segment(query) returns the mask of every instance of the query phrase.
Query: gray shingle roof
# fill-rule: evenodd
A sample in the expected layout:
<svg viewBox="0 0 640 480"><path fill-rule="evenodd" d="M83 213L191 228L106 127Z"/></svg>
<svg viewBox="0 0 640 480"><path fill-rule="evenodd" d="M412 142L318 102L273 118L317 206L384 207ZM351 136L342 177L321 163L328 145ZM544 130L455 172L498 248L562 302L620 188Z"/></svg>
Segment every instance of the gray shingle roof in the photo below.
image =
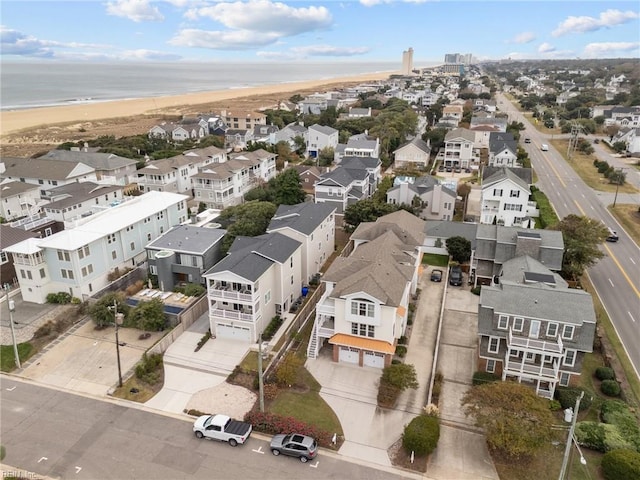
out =
<svg viewBox="0 0 640 480"><path fill-rule="evenodd" d="M355 240L366 240L370 241L381 236L388 231L393 231L401 242L412 249L424 243L424 230L427 222L404 210L399 210L378 218L375 222L364 222L359 225L350 237Z"/></svg>
<svg viewBox="0 0 640 480"><path fill-rule="evenodd" d="M416 136L408 142L405 143L399 147L393 152L394 154L403 148L409 145L414 145L418 148L425 153L429 154L431 151L431 147L418 136Z"/></svg>
<svg viewBox="0 0 640 480"><path fill-rule="evenodd" d="M25 192L33 190L39 190L39 185L24 182L16 181L10 181L0 185L0 196L5 198L24 193Z"/></svg>
<svg viewBox="0 0 640 480"><path fill-rule="evenodd" d="M35 238L39 236L38 234L21 228L14 228L4 224L0 224L0 249L4 249L10 246L18 243L24 240L31 238Z"/></svg>
<svg viewBox="0 0 640 480"><path fill-rule="evenodd" d="M318 125L320 124L315 124L311 126L308 128L322 133L326 135L331 135L338 132L338 130L328 126Z"/></svg>
<svg viewBox="0 0 640 480"><path fill-rule="evenodd" d="M185 253L199 254L203 254L221 240L226 233L226 230L201 227L190 225L179 225L172 228L160 237L146 246L146 248L168 250Z"/></svg>
<svg viewBox="0 0 640 480"><path fill-rule="evenodd" d="M489 187L493 184L501 181L505 179L508 179L528 192L530 189L530 184L526 183L523 178L516 174L513 170L520 170L520 168L499 167L498 170L489 177L485 177L483 172L483 189Z"/></svg>
<svg viewBox="0 0 640 480"><path fill-rule="evenodd" d="M478 226L476 223L464 223L449 221L427 221L425 228L425 233L427 237L443 238L447 239L452 237L459 236L465 238L471 242L471 247L474 251L476 247L476 237Z"/></svg>
<svg viewBox="0 0 640 480"><path fill-rule="evenodd" d="M80 165L86 165L81 162L76 162L60 160L40 158L3 157L2 160L5 164L6 169L3 175L4 177L25 178L35 178L55 180L64 180L68 179L73 171ZM95 171L93 167L87 165L87 167Z"/></svg>
<svg viewBox="0 0 640 480"><path fill-rule="evenodd" d="M280 229L289 228L307 235L309 235L337 209L328 203L320 203L306 202L295 205L280 205L277 210L268 227L267 232L275 231Z"/></svg>
<svg viewBox="0 0 640 480"><path fill-rule="evenodd" d="M483 182L488 181L492 177L498 173L503 173L504 171L508 171L512 174L520 178L527 186L532 185L532 169L528 168L515 167L493 166L488 166L483 168L482 177L483 175ZM506 177L509 178L514 178L512 177Z"/></svg>
<svg viewBox="0 0 640 480"><path fill-rule="evenodd" d="M512 133L508 132L491 132L489 136L489 152L499 152L505 149L507 149L515 155L517 154L517 143L513 137Z"/></svg>
<svg viewBox="0 0 640 480"><path fill-rule="evenodd" d="M463 128L456 128L445 135L445 141L449 141L454 140L457 138L461 138L470 142L475 142L475 133L467 129Z"/></svg>
<svg viewBox="0 0 640 480"><path fill-rule="evenodd" d="M373 157L344 156L341 161L340 166L350 169L374 169L381 165L381 161L379 158Z"/></svg>
<svg viewBox="0 0 640 480"><path fill-rule="evenodd" d="M124 188L121 186L101 185L93 182L76 182L56 187L47 191L47 198L51 199L51 202L45 206L45 209L62 209L72 205L76 205L80 203L103 195L107 195L113 192L120 191Z"/></svg>
<svg viewBox="0 0 640 480"><path fill-rule="evenodd" d="M119 156L111 153L85 152L81 151L51 150L41 158L75 162L80 162L93 167L98 170L111 170L128 166L137 163L136 160Z"/></svg>

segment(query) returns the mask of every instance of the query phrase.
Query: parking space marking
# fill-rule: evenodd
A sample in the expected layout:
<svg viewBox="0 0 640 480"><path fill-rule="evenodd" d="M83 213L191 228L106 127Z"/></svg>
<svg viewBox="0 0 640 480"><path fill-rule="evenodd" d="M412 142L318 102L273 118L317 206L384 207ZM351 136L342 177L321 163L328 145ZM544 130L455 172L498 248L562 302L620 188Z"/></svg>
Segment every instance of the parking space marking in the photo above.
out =
<svg viewBox="0 0 640 480"><path fill-rule="evenodd" d="M311 468L317 468L319 464L319 461L316 461L315 465L310 465Z"/></svg>
<svg viewBox="0 0 640 480"><path fill-rule="evenodd" d="M253 452L261 454L262 454L266 453L262 451L262 446L261 446L256 450L257 449L252 449Z"/></svg>
<svg viewBox="0 0 640 480"><path fill-rule="evenodd" d="M82 467L76 466L75 465L76 472L74 473L78 474L82 469Z"/></svg>
<svg viewBox="0 0 640 480"><path fill-rule="evenodd" d="M15 390L16 386L14 384L14 386L10 388L6 388L7 391L11 391Z"/></svg>
<svg viewBox="0 0 640 480"><path fill-rule="evenodd" d="M48 457L44 457L44 456L40 458L37 463L41 463L44 459L44 461L48 460Z"/></svg>

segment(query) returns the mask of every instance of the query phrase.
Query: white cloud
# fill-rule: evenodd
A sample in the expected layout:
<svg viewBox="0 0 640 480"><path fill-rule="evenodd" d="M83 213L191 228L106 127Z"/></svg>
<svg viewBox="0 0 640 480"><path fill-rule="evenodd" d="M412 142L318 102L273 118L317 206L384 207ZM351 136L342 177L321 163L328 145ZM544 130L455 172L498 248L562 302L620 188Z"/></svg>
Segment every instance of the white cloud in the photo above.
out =
<svg viewBox="0 0 640 480"><path fill-rule="evenodd" d="M276 34L264 33L245 30L227 31L208 31L196 29L183 29L167 43L178 46L196 47L223 50L245 50L268 45L275 43L280 37Z"/></svg>
<svg viewBox="0 0 640 480"><path fill-rule="evenodd" d="M531 32L522 32L514 37L509 43L524 44L529 43L536 39L535 35Z"/></svg>
<svg viewBox="0 0 640 480"><path fill-rule="evenodd" d="M331 26L333 20L329 10L323 7L294 8L286 4L264 0L251 0L247 2L221 3L210 6L190 10L184 15L188 18L193 20L204 17L209 18L222 24L228 28L233 29L275 33L281 36L289 36L316 30L325 29Z"/></svg>
<svg viewBox="0 0 640 480"><path fill-rule="evenodd" d="M370 51L370 48L366 47L337 47L326 45L310 45L312 46L296 47L290 49L293 53L305 56L332 56L341 57L362 55Z"/></svg>
<svg viewBox="0 0 640 480"><path fill-rule="evenodd" d="M551 34L556 37L574 33L583 33L598 30L604 28L609 28L618 25L640 18L640 14L633 11L629 11L623 12L619 10L610 9L600 13L598 18L586 16L571 16L561 23L558 26Z"/></svg>
<svg viewBox="0 0 640 480"><path fill-rule="evenodd" d="M122 52L119 56L125 60L159 61L173 61L178 60L182 58L180 55L159 51L148 50L144 49L138 49L136 50L131 50Z"/></svg>
<svg viewBox="0 0 640 480"><path fill-rule="evenodd" d="M548 53L552 52L556 50L556 48L550 44L545 42L545 43L540 44L537 51L540 53Z"/></svg>
<svg viewBox="0 0 640 480"><path fill-rule="evenodd" d="M127 18L135 22L152 21L161 21L165 18L160 12L156 6L150 5L149 0L115 0L117 1L107 3L107 13L110 15Z"/></svg>
<svg viewBox="0 0 640 480"><path fill-rule="evenodd" d="M640 42L604 42L602 43L591 43L586 45L583 52L584 56L590 58L607 58L613 56L618 56L618 54L623 54L628 55L631 51L634 56L638 56L640 49Z"/></svg>
<svg viewBox="0 0 640 480"><path fill-rule="evenodd" d="M360 3L364 6L369 7L382 4L401 3L413 3L418 4L425 3L433 0L360 0Z"/></svg>
<svg viewBox="0 0 640 480"><path fill-rule="evenodd" d="M39 39L35 37L4 26L0 26L0 50L3 55L14 55L28 57L53 58L64 55L59 50L70 49L104 49L110 47L107 45L82 43L76 42L63 42Z"/></svg>

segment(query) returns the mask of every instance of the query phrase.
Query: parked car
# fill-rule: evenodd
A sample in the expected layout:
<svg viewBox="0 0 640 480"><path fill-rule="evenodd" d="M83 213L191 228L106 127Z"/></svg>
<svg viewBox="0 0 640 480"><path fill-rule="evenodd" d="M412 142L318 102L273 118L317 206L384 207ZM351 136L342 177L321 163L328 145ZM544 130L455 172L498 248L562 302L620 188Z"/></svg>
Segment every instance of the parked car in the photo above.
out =
<svg viewBox="0 0 640 480"><path fill-rule="evenodd" d="M462 271L460 266L452 266L450 270L449 277L449 284L453 286L461 286L463 282L463 280Z"/></svg>
<svg viewBox="0 0 640 480"><path fill-rule="evenodd" d="M455 167L454 170L455 173L461 173L461 168L459 167Z"/></svg>
<svg viewBox="0 0 640 480"><path fill-rule="evenodd" d="M231 446L235 447L239 444L244 444L249 437L252 431L252 425L248 423L235 420L226 415L204 415L197 418L194 423L193 428L196 437L200 439L205 437L216 440L228 442Z"/></svg>
<svg viewBox="0 0 640 480"><path fill-rule="evenodd" d="M527 138L524 139L524 143L531 143L531 139L527 137Z"/></svg>
<svg viewBox="0 0 640 480"><path fill-rule="evenodd" d="M546 144L541 144L541 151L548 151L549 149L548 145Z"/></svg>
<svg viewBox="0 0 640 480"><path fill-rule="evenodd" d="M275 435L272 439L270 446L273 455L277 456L281 454L298 457L301 462L305 463L317 456L318 448L316 440L308 436L294 433L286 435L282 434Z"/></svg>
<svg viewBox="0 0 640 480"><path fill-rule="evenodd" d="M438 168L438 172L439 171L441 172L445 170L445 166L442 164L440 164Z"/></svg>
<svg viewBox="0 0 640 480"><path fill-rule="evenodd" d="M451 166L447 166L446 168L446 172L452 172L452 170L453 170Z"/></svg>
<svg viewBox="0 0 640 480"><path fill-rule="evenodd" d="M601 141L597 138L595 139L594 139L593 143L595 144L599 144L600 142Z"/></svg>
<svg viewBox="0 0 640 480"><path fill-rule="evenodd" d="M443 271L439 269L434 269L431 274L430 279L431 281L436 282L441 282L443 273Z"/></svg>

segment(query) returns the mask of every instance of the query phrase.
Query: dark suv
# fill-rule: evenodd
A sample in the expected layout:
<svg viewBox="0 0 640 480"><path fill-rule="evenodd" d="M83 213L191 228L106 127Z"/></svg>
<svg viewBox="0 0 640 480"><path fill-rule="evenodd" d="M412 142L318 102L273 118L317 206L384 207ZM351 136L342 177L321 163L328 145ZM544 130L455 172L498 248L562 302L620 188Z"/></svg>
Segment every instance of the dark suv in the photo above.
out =
<svg viewBox="0 0 640 480"><path fill-rule="evenodd" d="M453 286L461 286L463 282L463 280L462 271L460 266L452 266L450 270L449 277L449 284Z"/></svg>
<svg viewBox="0 0 640 480"><path fill-rule="evenodd" d="M299 434L291 434L287 435L279 434L273 437L270 446L273 455L277 456L281 454L298 457L300 461L304 463L314 458L317 454L317 442L311 437Z"/></svg>

